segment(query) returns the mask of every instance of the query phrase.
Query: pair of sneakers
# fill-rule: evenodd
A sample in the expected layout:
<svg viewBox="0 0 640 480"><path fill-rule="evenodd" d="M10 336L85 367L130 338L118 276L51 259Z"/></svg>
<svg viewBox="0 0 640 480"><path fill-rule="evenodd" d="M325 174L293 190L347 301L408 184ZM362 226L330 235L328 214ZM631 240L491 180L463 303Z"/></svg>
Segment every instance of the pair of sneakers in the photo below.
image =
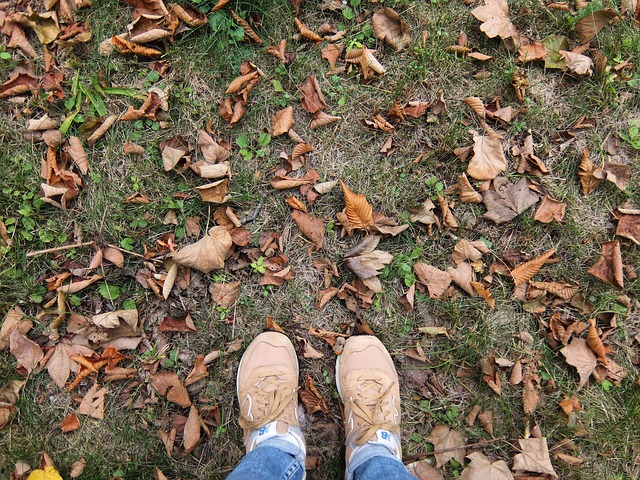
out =
<svg viewBox="0 0 640 480"><path fill-rule="evenodd" d="M346 443L346 472L354 458L357 463L383 452L388 457L383 447L401 461L400 432L400 402L398 378L392 359L383 344L375 336L355 336L348 339L336 364L336 385L344 406L344 420ZM286 336L275 332L266 332L257 336L244 353L238 369L237 380L237 391L240 408L240 424L244 431L245 446L248 454L264 441L274 438L293 444L302 452L301 459L307 452L298 417L298 363L294 347Z"/></svg>

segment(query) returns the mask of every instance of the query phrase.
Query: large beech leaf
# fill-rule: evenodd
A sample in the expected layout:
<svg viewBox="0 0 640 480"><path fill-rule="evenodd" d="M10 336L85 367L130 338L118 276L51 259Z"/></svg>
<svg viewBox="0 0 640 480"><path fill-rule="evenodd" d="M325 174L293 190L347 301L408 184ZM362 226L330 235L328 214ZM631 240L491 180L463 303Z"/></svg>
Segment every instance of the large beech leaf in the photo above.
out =
<svg viewBox="0 0 640 480"><path fill-rule="evenodd" d="M210 229L204 237L194 244L188 245L173 254L172 257L176 262L182 265L194 268L208 274L212 270L223 268L227 253L232 244L232 239L226 228L217 226Z"/></svg>

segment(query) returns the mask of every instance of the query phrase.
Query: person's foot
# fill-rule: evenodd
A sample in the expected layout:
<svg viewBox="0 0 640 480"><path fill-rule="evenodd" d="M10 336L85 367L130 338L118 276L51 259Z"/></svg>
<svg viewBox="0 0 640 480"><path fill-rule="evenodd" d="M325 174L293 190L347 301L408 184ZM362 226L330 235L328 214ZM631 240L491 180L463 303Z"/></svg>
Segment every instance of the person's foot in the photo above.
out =
<svg viewBox="0 0 640 480"><path fill-rule="evenodd" d="M300 429L297 410L298 364L294 347L286 336L275 332L266 332L257 336L247 348L240 362L237 377L237 394L240 407L240 415L239 422L244 432L244 438L247 454L263 442L275 438L297 446L302 451L303 457L306 450Z"/></svg>
<svg viewBox="0 0 640 480"><path fill-rule="evenodd" d="M344 405L344 418L346 442L346 465L348 474L350 464L355 458L359 461L381 453L388 456L384 449L400 460L402 458L400 442L400 400L398 378L392 359L383 344L375 336L354 336L347 340L342 353L336 360L336 384Z"/></svg>

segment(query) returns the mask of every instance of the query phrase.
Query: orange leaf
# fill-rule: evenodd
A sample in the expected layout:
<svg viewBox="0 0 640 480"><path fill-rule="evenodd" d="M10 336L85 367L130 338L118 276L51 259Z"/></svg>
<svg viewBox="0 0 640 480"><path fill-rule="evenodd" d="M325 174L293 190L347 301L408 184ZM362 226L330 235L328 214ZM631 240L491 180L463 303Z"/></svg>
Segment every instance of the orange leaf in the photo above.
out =
<svg viewBox="0 0 640 480"><path fill-rule="evenodd" d="M518 286L526 282L532 278L545 263L547 259L551 257L556 251L555 249L551 249L543 254L527 262L525 262L519 265L511 271L511 275L514 280L515 285Z"/></svg>
<svg viewBox="0 0 640 480"><path fill-rule="evenodd" d="M345 210L351 229L363 229L369 226L373 223L373 214L372 207L368 202L365 196L361 194L356 194L350 190L342 180L339 180L343 191L345 202Z"/></svg>
<svg viewBox="0 0 640 480"><path fill-rule="evenodd" d="M78 418L75 413L71 413L65 417L61 423L61 429L62 433L66 433L71 432L76 430L80 427L80 423Z"/></svg>
<svg viewBox="0 0 640 480"><path fill-rule="evenodd" d="M622 261L619 241L610 241L602 244L602 255L595 265L590 268L588 272L596 277L621 289L624 287Z"/></svg>
<svg viewBox="0 0 640 480"><path fill-rule="evenodd" d="M493 309L495 306L495 299L491 297L491 293L489 290L485 289L483 285L479 282L471 281L470 283L478 295L484 299L487 303L490 309Z"/></svg>
<svg viewBox="0 0 640 480"><path fill-rule="evenodd" d="M260 44L264 43L262 39L259 36L251 27L246 21L239 16L232 9L228 9L231 16L236 23L241 26L249 38L254 42Z"/></svg>
<svg viewBox="0 0 640 480"><path fill-rule="evenodd" d="M294 123L293 114L293 107L289 106L275 113L272 118L273 132L273 136L279 136L287 132L292 127Z"/></svg>
<svg viewBox="0 0 640 480"><path fill-rule="evenodd" d="M317 44L323 41L323 38L311 30L297 18L294 18L295 25L302 36L307 39Z"/></svg>
<svg viewBox="0 0 640 480"><path fill-rule="evenodd" d="M156 49L136 44L128 40L121 38L117 36L112 36L111 41L121 53L130 54L136 55L144 57L156 58L161 56L162 52Z"/></svg>
<svg viewBox="0 0 640 480"><path fill-rule="evenodd" d="M598 362L605 366L608 364L608 360L606 356L607 351L602 342L599 336L595 323L595 319L589 319L589 328L587 334L587 343L591 350L596 354Z"/></svg>

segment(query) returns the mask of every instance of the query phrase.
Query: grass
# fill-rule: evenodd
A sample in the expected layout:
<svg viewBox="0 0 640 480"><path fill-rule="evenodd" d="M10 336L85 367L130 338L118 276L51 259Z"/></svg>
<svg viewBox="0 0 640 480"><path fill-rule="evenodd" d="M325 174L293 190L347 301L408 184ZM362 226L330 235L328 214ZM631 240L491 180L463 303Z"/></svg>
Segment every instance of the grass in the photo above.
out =
<svg viewBox="0 0 640 480"><path fill-rule="evenodd" d="M455 1L387 1L411 26L413 44L399 55L373 38L368 17L361 21L319 9L319 2L305 3L299 18L314 30L326 21L345 25L345 44L363 42L375 49L388 73L366 85L356 70L328 77L320 47L290 39L295 32L291 8L287 0L231 1L236 12L261 14L260 34L268 45L285 38L297 58L286 68L256 45L234 40L228 26L214 33L210 24L183 33L166 49L172 72L164 78L152 75L144 62L120 54L100 56L98 42L125 30L130 8L114 0L98 0L78 14L91 22L94 40L59 54L68 91L75 74L88 89L96 79L144 91L153 86L171 88L166 130L151 122L118 123L88 152L91 164L82 192L66 212L39 201L39 170L44 148L22 137L26 119L45 111L58 118L67 113L63 103L31 98L23 105L0 102L0 163L10 174L3 176L0 219L14 225L13 248L3 248L0 260L0 314L19 304L33 320L50 297L42 279L66 269L87 266L93 253L89 247L26 258L26 252L91 240L124 246L139 254L166 231L175 231L178 244L192 242L183 235L186 218L196 215L212 227L214 208L194 198L172 198L203 183L193 173L163 172L159 143L179 133L195 144L197 132L208 124L233 144L232 204L239 217L250 215L261 200L265 204L255 221L247 225L254 242L266 231L281 232L295 279L281 287L262 287L251 268L203 275L193 271L191 287L162 302L134 280L142 264L138 256L125 255L125 268L103 267L104 280L68 298L68 309L87 315L122 308L126 301L135 301L152 346L166 341L178 362L171 368L185 378L196 355L223 348L238 337L247 345L262 329L268 314L290 334L305 337L326 356L320 360L301 359L301 377L309 373L331 407L331 415L304 415L309 453L320 457L320 465L309 478L337 479L343 470L342 429L334 379L334 356L328 347L307 334L309 325L334 331L354 322L354 315L335 299L318 312L314 297L325 281L313 265L313 259L322 256L337 263L342 278L333 280L334 287L354 278L342 263L343 254L361 238L342 238L334 215L344 207L339 189L317 199L311 211L330 225L322 252L313 253L290 217L282 194L268 185L280 151L292 148L288 138L272 138L262 158L243 159L235 142L244 133L254 145L275 112L287 105L295 105L295 130L315 148L308 161L324 180L342 178L353 191L365 194L375 210L407 222L409 210L434 193L427 183L433 176L449 189L467 166L451 152L473 142L469 131L482 129L462 99L476 95L487 102L498 95L501 105L520 106L510 84L514 71L526 71L530 84L524 110L504 129L505 143L520 145L531 130L537 152L552 173L538 180L547 193L569 204L563 224L535 223L532 209L500 227L482 220L483 205L455 205L454 212L461 226L454 236L492 243L488 263L509 248L535 255L557 247L560 263L544 266L540 278L577 283L599 312L616 312L618 327L608 338L616 359L628 372L619 386L608 389L594 382L577 393L577 374L538 334L538 320L511 297L513 284L498 276L491 288L497 307L491 312L482 300L463 295L437 300L418 293L415 311L407 313L397 301L412 280L406 269L418 260L445 269L456 239L412 225L401 236L383 240L379 247L396 257L381 275L384 289L371 309L358 312L389 348L400 374L403 412L403 446L406 456L423 454L434 448L426 439L433 426L444 423L461 432L469 443L490 439L480 426L467 427L464 419L473 404L493 411L496 441L481 446L483 453L511 461L514 443L528 429L522 413L521 388L507 384L508 371L501 371L504 394L497 397L477 374L460 379L459 368L473 366L491 354L508 359L536 359L543 375L541 401L531 420L538 424L552 447L570 438L586 464L578 469L553 458L553 465L561 479L634 479L640 475L640 414L632 338L640 329L638 309L639 280L626 280L624 292L634 303L628 312L615 301L619 292L586 273L600 255L600 243L614 238L610 211L627 201L640 208L638 152L624 142L611 160L632 165L633 174L627 192L603 183L589 197L582 196L576 173L584 146L589 146L595 164L605 159L603 141L627 129L640 110L637 85L596 75L583 79L536 65L521 66L502 43L485 37L467 6ZM36 466L40 451L47 451L65 477L76 459L87 458L84 478L151 478L157 466L170 478L224 478L244 455L233 381L241 351L210 364L208 377L191 393L199 405L219 405L221 421L191 455L167 457L156 431L167 430L174 416L189 413L154 395L141 352L133 352L129 364L139 371L134 381L109 383L104 421L82 417L80 430L63 436L57 426L88 388L87 381L72 395L57 388L45 372L32 375L22 391L16 416L0 436L0 476L6 477L19 459ZM395 101L435 100L443 90L448 111L427 121L411 119L397 128L395 151L387 157L378 152L388 135L364 130L359 120L387 111ZM574 40L571 16L528 0L508 5L516 25L534 40L558 33ZM246 116L231 130L217 113L225 89L247 58L267 75L251 93ZM602 31L591 44L606 54L611 65L640 56L640 35L629 16ZM309 116L298 107L298 85L316 74L331 113L344 120L315 131L308 130ZM230 310L214 306L207 289L215 278L242 282L241 298ZM189 311L199 331L160 336L157 326L166 315ZM597 128L579 133L573 144L561 146L552 142L552 135L573 125L582 115L597 118ZM471 47L495 58L483 64L448 51L463 30ZM572 424L557 405L570 394L579 396L583 409ZM1 382L19 378L13 355L0 351ZM111 96L104 101L109 112L119 113L140 102L126 96ZM444 324L452 337L424 338L416 327ZM429 360L428 366L414 363L403 353L419 341ZM134 141L146 148L144 156L132 158L121 153L124 141ZM622 257L627 265L640 266L639 248L624 244ZM35 321L31 338L44 346L48 317ZM148 205L125 204L122 200L138 191L151 199ZM18 57L0 61L0 78L7 79ZM120 287L119 299L105 299L98 291L108 285ZM512 336L524 330L534 335L534 345L526 345ZM444 477L453 479L463 467L447 464ZM319 436L326 424L338 424L337 435ZM169 210L176 214L178 226L162 223ZM432 150L418 162L413 162L426 144ZM360 4L355 13L376 9L378 5ZM490 75L481 81L472 77L482 69ZM508 179L517 180L511 156ZM77 134L81 123L74 123L68 134ZM572 317L587 319L562 306Z"/></svg>

